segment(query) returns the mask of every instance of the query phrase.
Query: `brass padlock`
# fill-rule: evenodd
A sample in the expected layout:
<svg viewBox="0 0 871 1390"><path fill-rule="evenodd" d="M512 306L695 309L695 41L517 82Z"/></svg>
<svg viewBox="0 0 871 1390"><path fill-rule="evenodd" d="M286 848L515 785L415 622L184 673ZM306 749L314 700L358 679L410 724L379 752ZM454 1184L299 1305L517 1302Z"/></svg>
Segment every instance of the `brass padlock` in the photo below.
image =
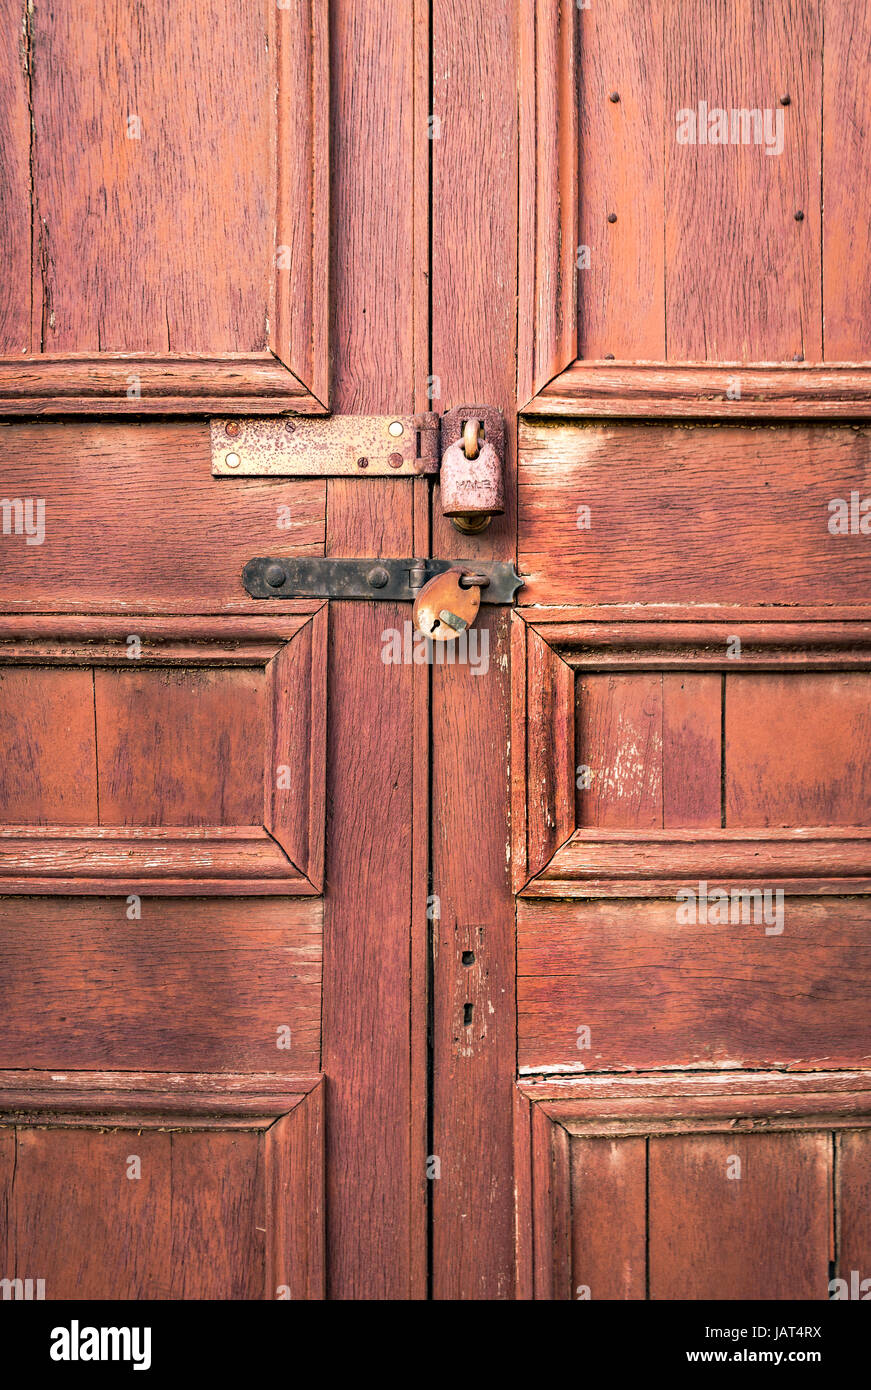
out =
<svg viewBox="0 0 871 1390"><path fill-rule="evenodd" d="M501 514L504 510L503 455L504 447L504 425L498 412L489 407L470 406L448 412L443 421L443 439L445 444L440 473L440 493L443 513L450 518L457 529L467 532L476 532L485 528L494 514Z"/></svg>
<svg viewBox="0 0 871 1390"><path fill-rule="evenodd" d="M482 577L453 568L436 575L421 588L413 604L412 617L416 629L434 641L450 641L455 639L473 623L480 607L481 587L474 581Z"/></svg>

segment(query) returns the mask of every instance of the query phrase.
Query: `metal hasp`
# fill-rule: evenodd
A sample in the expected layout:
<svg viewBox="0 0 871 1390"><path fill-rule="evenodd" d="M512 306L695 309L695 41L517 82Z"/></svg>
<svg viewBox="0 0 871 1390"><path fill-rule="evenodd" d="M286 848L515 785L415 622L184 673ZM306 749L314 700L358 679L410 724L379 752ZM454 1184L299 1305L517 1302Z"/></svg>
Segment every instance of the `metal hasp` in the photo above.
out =
<svg viewBox="0 0 871 1390"><path fill-rule="evenodd" d="M261 476L285 477L354 476L414 476L438 473L440 465L440 423L438 414L427 412L411 416L397 415L378 416L336 415L322 417L226 418L210 420L212 475L224 477Z"/></svg>
<svg viewBox="0 0 871 1390"><path fill-rule="evenodd" d="M340 559L317 557L256 557L247 562L242 573L242 582L250 597L266 599L320 598L401 601L413 601L425 583L437 575L456 570L476 576L481 588L481 602L487 604L511 604L524 581L512 562L497 562L419 558L395 559Z"/></svg>

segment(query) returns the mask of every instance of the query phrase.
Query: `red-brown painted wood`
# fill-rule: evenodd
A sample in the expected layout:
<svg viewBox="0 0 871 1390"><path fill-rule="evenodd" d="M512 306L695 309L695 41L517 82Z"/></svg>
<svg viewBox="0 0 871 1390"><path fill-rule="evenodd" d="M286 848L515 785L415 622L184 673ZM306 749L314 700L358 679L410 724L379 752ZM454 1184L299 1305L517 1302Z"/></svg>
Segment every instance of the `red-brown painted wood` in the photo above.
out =
<svg viewBox="0 0 871 1390"><path fill-rule="evenodd" d="M129 919L126 897L0 898L0 973L3 981L4 1023L0 1065L10 1067L154 1069L158 1071L316 1071L319 1065L322 904L317 900L271 898L259 900L151 898L141 883L140 919Z"/></svg>
<svg viewBox="0 0 871 1390"><path fill-rule="evenodd" d="M621 1140L571 1138L572 1271L572 1297L579 1299L644 1299L646 1291L646 1249L647 1215L646 1188L647 1144L642 1138Z"/></svg>
<svg viewBox="0 0 871 1390"><path fill-rule="evenodd" d="M859 1285L859 1297L866 1301L871 1287L866 1281L871 1278L871 1171L871 1134L867 1131L855 1131L836 1135L835 1165L836 1179L835 1193L837 1222L836 1233L837 1266L835 1276L847 1281L849 1298L856 1299L855 1284Z"/></svg>
<svg viewBox="0 0 871 1390"><path fill-rule="evenodd" d="M667 356L665 327L666 279L664 133L666 117L664 83L663 19L661 2L638 7L629 0L613 0L608 6L592 5L578 12L578 162L575 201L579 206L577 287L579 358L663 359Z"/></svg>
<svg viewBox="0 0 871 1390"><path fill-rule="evenodd" d="M42 545L27 545L24 536L3 536L4 553L14 555L14 563L0 566L0 600L5 611L62 612L249 612L264 617L264 603L248 598L240 582L242 567L254 555L324 554L326 492L324 480L216 479L212 477L207 423L39 423L0 425L3 460L3 497L45 499L45 537Z"/></svg>
<svg viewBox="0 0 871 1390"><path fill-rule="evenodd" d="M420 731L426 670L381 662L381 632L411 619L405 605L333 603L330 612L324 995L324 1069L329 1079L326 1090L327 1295L337 1299L422 1298L426 1293L426 1099L421 1080L422 998L425 976L426 888L420 879L427 829L417 801L426 746ZM427 337L425 286L428 209L422 166L428 146L424 97L428 60L426 25L420 7L341 0L330 7L332 152L332 339L337 346L332 399L337 411L365 413L420 410ZM339 557L426 553L414 480L340 479L327 483L328 553Z"/></svg>
<svg viewBox="0 0 871 1390"><path fill-rule="evenodd" d="M871 496L871 468L865 427L795 425L779 430L764 426L719 427L628 424L554 425L528 421L521 424L519 499L520 517L519 568L530 576L523 591L523 604L713 603L728 604L859 602L868 597L869 549L863 534L834 534L828 530L831 500ZM590 508L590 528L577 526L580 506Z"/></svg>
<svg viewBox="0 0 871 1390"><path fill-rule="evenodd" d="M726 822L729 826L866 825L871 821L871 706L867 673L856 672L779 675L726 675L724 781Z"/></svg>
<svg viewBox="0 0 871 1390"><path fill-rule="evenodd" d="M510 887L509 810L510 622L504 609L494 609L476 622L489 633L489 671L473 677L467 665L433 670L432 889L441 905L434 927L433 1021L433 1149L441 1158L442 1179L433 1183L433 1296L438 1299L510 1298L515 1288L512 1081L515 1065L513 918ZM518 36L514 13L504 7L437 0L433 7L433 111L442 118L441 139L433 141L432 371L441 379L442 408L480 400L503 410L507 419L506 510L479 538L463 536L441 515L436 490L432 531L434 555L509 559L515 555L514 416L516 397L517 285L517 90L505 74L517 72ZM470 931L480 932L476 965L487 985L484 1027L472 1046L463 1046L464 1024L456 1016L457 981L464 973L461 940ZM487 188L485 215L469 217L470 195Z"/></svg>
<svg viewBox="0 0 871 1390"><path fill-rule="evenodd" d="M828 1296L828 1266L832 1254L831 1137L824 1133L764 1135L702 1135L649 1140L649 1297L655 1299L825 1300Z"/></svg>
<svg viewBox="0 0 871 1390"><path fill-rule="evenodd" d="M821 119L823 141L821 150L825 195L822 220L824 341L825 355L828 361L863 360L871 355L869 332L869 295L866 271L871 255L871 235L868 212L871 207L871 167L867 144L871 106L866 71L868 46L871 39L871 6L864 0L846 9L835 0L821 0L820 8L825 37Z"/></svg>
<svg viewBox="0 0 871 1390"><path fill-rule="evenodd" d="M864 1067L870 1059L868 911L864 898L784 898L781 934L767 934L765 922L689 924L677 922L678 903L672 899L558 902L521 900L518 905L518 1063L524 1071L677 1067ZM589 1048L579 1049L583 1028L590 1029ZM710 890L720 882L711 870Z"/></svg>

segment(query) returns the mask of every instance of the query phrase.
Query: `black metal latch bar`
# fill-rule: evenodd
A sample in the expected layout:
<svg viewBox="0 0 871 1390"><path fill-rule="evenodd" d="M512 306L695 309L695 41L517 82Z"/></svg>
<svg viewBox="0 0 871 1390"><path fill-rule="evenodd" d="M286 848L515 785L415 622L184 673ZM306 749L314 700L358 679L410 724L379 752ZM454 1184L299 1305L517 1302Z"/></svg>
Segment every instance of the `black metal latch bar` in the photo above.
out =
<svg viewBox="0 0 871 1390"><path fill-rule="evenodd" d="M247 593L254 598L317 598L413 601L424 584L435 576L450 570L460 570L475 576L481 590L481 602L489 604L511 604L524 581L512 562L497 562L424 558L354 559L311 557L256 557L247 562L242 573L242 580Z"/></svg>

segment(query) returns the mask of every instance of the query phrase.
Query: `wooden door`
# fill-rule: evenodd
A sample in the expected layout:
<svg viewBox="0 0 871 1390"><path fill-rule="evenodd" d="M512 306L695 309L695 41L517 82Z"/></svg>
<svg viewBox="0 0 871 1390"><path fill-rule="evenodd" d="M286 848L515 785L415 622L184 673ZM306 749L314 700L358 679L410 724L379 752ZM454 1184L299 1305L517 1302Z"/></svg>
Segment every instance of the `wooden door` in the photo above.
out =
<svg viewBox="0 0 871 1390"><path fill-rule="evenodd" d="M518 567L529 576L513 626L512 835L517 913L517 1167L520 1296L549 1299L815 1299L838 1297L871 1266L867 1206L871 1135L869 988L871 579L867 242L860 220L871 189L866 68L871 8L812 0L637 4L596 0L581 7L536 6L521 29L522 63L518 502Z"/></svg>
<svg viewBox="0 0 871 1390"><path fill-rule="evenodd" d="M411 124L429 42L412 13L301 0L173 5L40 0L4 6L2 53L2 541L0 580L0 992L0 1168L3 1298L43 1281L44 1298L241 1299L419 1296L425 1291L425 739L425 673L380 661L382 627L402 623L407 608L250 599L240 577L250 557L425 553L425 480L213 476L210 419L411 411L427 399L419 333L424 238L415 229L415 169L429 145Z"/></svg>
<svg viewBox="0 0 871 1390"><path fill-rule="evenodd" d="M470 3L375 0L206 0L194 7L36 0L6 7L1 47L0 535L0 1190L2 1279L45 1281L45 1298L241 1299L816 1298L871 1274L869 1024L869 443L867 52L871 7L832 0ZM507 423L506 510L480 536L461 535L442 514L438 486L411 476L215 476L213 421L442 411L472 400L501 409ZM526 580L516 607L483 606L487 669L383 661L383 635L410 620L407 604L250 599L239 578L246 560L259 555L516 560Z"/></svg>

